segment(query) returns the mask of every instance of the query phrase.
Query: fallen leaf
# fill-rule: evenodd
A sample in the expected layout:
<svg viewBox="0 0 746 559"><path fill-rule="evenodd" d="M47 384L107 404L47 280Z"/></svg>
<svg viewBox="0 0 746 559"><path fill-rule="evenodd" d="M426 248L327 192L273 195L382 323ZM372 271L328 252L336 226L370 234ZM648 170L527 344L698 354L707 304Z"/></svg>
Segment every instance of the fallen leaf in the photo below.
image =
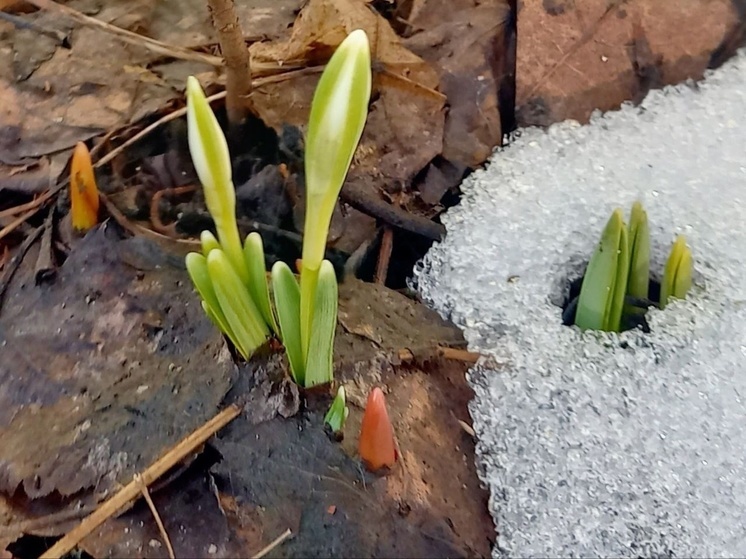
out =
<svg viewBox="0 0 746 559"><path fill-rule="evenodd" d="M33 289L33 258L26 257L31 269L19 274L6 295L0 322L0 405L0 491L40 498L55 492L64 497L95 488L99 493L131 480L132 474L149 466L164 450L213 415L231 383L235 370L222 338L205 316L184 271L165 266L168 259L160 255L160 265L151 269L134 268L127 253L140 245L120 240L110 226L93 229L74 249L51 286Z"/></svg>

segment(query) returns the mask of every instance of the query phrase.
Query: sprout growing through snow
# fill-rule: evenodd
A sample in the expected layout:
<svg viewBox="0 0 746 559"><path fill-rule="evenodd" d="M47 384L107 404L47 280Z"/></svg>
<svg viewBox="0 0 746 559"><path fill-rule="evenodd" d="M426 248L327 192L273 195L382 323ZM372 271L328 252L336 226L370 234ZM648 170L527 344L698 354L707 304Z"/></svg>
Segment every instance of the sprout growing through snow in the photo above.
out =
<svg viewBox="0 0 746 559"><path fill-rule="evenodd" d="M664 276L661 286L660 307L664 308L672 297L681 299L685 298L688 291L691 287L692 283L692 277L693 265L691 252L686 243L684 235L679 235L672 247L665 269Z"/></svg>
<svg viewBox="0 0 746 559"><path fill-rule="evenodd" d="M632 208L629 230L623 220L621 210L615 209L602 234L601 240L589 263L583 280L575 317L575 324L581 328L618 332L626 322L635 322L634 318L644 314L646 307L652 304L648 299L649 278L650 241L647 215L640 203L636 201ZM679 236L671 250L661 285L660 308L664 309L671 297L684 298L692 285L692 257L683 236Z"/></svg>

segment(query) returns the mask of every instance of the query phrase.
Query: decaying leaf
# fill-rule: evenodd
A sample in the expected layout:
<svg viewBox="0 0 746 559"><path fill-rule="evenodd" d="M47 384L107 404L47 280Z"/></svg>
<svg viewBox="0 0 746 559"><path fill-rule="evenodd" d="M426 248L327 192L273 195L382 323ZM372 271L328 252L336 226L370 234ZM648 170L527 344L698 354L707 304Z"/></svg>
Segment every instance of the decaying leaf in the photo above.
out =
<svg viewBox="0 0 746 559"><path fill-rule="evenodd" d="M0 452L0 491L12 494L17 490L31 498L40 498L56 492L64 497L95 488L99 493L130 481L133 473L145 468L169 446L213 415L230 385L235 370L222 338L203 313L184 271L163 266L168 259L160 257L161 266L141 270L129 265L128 251L139 250L137 243L121 242L111 227L101 227L83 238L59 271L56 283L44 288L28 289L29 274L20 273L6 296L0 321Z"/></svg>

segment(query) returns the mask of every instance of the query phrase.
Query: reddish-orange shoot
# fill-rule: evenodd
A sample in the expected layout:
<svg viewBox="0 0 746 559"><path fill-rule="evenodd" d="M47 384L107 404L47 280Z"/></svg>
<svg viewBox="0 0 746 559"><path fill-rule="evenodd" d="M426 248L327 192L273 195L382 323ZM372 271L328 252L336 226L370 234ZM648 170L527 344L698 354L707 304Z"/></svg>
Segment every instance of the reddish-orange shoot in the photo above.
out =
<svg viewBox="0 0 746 559"><path fill-rule="evenodd" d="M397 456L392 425L389 418L385 403L384 395L380 388L375 387L369 394L363 418L359 442L359 454L368 469L372 471L376 471L384 467L393 467L396 461Z"/></svg>
<svg viewBox="0 0 746 559"><path fill-rule="evenodd" d="M78 231L86 231L98 223L99 196L92 164L90 153L84 142L78 142L73 153L71 164L70 181L71 217L73 228Z"/></svg>

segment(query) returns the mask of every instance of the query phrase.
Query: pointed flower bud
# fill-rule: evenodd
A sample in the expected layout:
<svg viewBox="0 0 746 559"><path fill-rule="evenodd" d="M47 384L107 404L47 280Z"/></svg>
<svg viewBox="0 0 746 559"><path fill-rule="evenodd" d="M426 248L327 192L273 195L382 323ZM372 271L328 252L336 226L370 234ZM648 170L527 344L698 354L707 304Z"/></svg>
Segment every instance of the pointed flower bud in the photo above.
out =
<svg viewBox="0 0 746 559"><path fill-rule="evenodd" d="M329 225L335 204L359 141L367 118L371 87L371 68L369 42L364 30L358 29L349 34L337 49L329 61L316 88L311 107L306 140L305 171L307 198L303 258L304 266L316 270L323 259Z"/></svg>
<svg viewBox="0 0 746 559"><path fill-rule="evenodd" d="M359 454L368 469L372 471L376 471L384 467L393 467L397 458L392 425L389 419L385 403L384 395L380 388L376 387L369 394L363 418L359 442Z"/></svg>
<svg viewBox="0 0 746 559"><path fill-rule="evenodd" d="M225 137L198 81L193 75L187 79L187 107L188 141L193 163L203 187L207 209L214 220L220 244L244 284L248 284L249 279L236 222L235 208L236 204L230 157Z"/></svg>
<svg viewBox="0 0 746 559"><path fill-rule="evenodd" d="M71 217L73 228L78 231L87 231L98 223L99 196L89 150L83 142L78 142L74 150L71 163L70 182Z"/></svg>

